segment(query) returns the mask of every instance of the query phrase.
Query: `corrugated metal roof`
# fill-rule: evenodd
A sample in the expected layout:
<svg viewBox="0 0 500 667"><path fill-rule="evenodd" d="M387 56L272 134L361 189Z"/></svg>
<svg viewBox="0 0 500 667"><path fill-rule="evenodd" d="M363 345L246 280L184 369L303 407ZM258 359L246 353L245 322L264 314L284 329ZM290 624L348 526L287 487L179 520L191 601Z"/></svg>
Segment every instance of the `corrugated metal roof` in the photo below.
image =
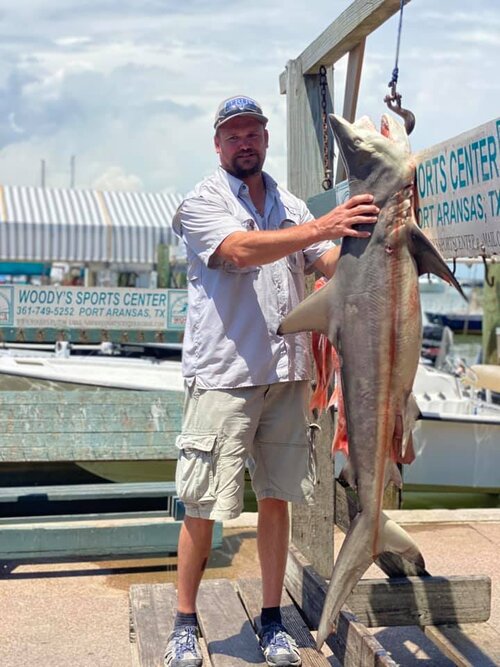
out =
<svg viewBox="0 0 500 667"><path fill-rule="evenodd" d="M11 261L39 261L151 263L156 261L156 248L159 243L176 243L176 237L172 234L171 223L174 214L182 199L181 194L100 191L0 185L0 260Z"/></svg>

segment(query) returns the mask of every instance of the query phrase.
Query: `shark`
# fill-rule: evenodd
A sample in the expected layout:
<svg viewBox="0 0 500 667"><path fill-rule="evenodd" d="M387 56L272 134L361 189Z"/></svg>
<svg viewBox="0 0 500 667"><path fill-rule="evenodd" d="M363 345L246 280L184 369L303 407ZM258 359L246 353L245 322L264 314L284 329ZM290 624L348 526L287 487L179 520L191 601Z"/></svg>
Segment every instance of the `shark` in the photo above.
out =
<svg viewBox="0 0 500 667"><path fill-rule="evenodd" d="M459 284L440 254L418 227L415 216L415 162L404 127L389 115L383 114L380 131L367 116L351 124L340 116L331 114L329 120L345 166L351 195L370 192L380 210L375 226L360 224L358 228L371 231L370 238L344 237L335 274L323 287L310 295L285 317L277 331L283 335L310 330L325 335L335 348L338 358L349 457L341 475L357 494L359 510L351 524L334 565L317 634L318 650L335 628L336 618L350 593L373 561L384 552L394 552L424 569L424 558L412 537L382 512L384 491L390 480L402 487L399 462L411 460L411 435L414 424L420 413L411 391L419 361L422 338L421 312L418 276L431 272L451 284L466 298Z"/></svg>

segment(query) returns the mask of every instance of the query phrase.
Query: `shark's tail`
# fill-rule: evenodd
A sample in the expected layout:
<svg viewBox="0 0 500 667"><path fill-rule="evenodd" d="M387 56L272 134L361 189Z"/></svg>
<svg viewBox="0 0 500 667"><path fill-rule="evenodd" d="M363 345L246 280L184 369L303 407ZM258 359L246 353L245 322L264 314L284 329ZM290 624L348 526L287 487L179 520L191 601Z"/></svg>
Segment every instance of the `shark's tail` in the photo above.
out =
<svg viewBox="0 0 500 667"><path fill-rule="evenodd" d="M337 616L350 593L374 560L384 551L391 551L424 568L424 560L415 542L402 528L382 514L376 532L373 527L377 525L375 516L361 512L354 520L345 539L335 564L325 601L317 635L317 645L318 651L334 628Z"/></svg>

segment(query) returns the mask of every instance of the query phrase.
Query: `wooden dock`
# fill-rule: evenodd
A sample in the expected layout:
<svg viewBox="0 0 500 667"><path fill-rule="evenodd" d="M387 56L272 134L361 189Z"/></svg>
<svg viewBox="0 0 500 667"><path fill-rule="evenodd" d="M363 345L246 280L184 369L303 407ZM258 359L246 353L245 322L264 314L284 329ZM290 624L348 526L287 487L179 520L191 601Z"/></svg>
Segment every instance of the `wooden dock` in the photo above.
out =
<svg viewBox="0 0 500 667"><path fill-rule="evenodd" d="M500 661L499 634L485 622L489 616L490 590L488 577L415 577L387 580L362 580L355 589L340 614L336 632L330 636L322 652L316 651L314 634L324 602L326 583L292 546L289 553L286 581L282 599L283 622L298 643L304 667L340 666L347 667L397 667L397 663L368 628L384 626L417 626L434 643L443 659L447 658L459 667L495 667ZM256 638L261 608L261 583L259 579L217 579L202 581L198 598L197 611L202 636L201 643L205 667L248 667L266 664ZM174 584L133 585L130 589L130 637L134 667L162 667L163 655L173 624L177 604Z"/></svg>
<svg viewBox="0 0 500 667"><path fill-rule="evenodd" d="M215 579L202 582L198 596L197 611L202 634L201 645L206 667L254 667L266 665L256 637L257 624L261 608L261 585L258 579L240 579L232 581L225 579ZM135 664L141 667L163 667L163 655L173 623L176 607L176 591L173 584L133 585L130 590L130 601L131 619L130 638ZM282 609L284 623L298 642L304 667L329 667L332 663L324 654L316 651L314 638L289 595L284 591ZM381 665L395 665L392 661Z"/></svg>

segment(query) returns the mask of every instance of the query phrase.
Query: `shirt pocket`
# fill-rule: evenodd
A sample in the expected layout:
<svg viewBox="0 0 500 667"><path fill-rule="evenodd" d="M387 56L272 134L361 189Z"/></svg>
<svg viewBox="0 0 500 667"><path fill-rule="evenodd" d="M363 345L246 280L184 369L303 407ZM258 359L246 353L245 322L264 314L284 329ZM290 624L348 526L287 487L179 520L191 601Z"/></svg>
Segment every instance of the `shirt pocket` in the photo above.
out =
<svg viewBox="0 0 500 667"><path fill-rule="evenodd" d="M297 274L305 272L305 261L304 256L302 251L297 251L299 252L292 253L286 257L287 266L291 272ZM280 228L284 229L287 228L295 227L298 225L294 220L286 218L280 223Z"/></svg>
<svg viewBox="0 0 500 667"><path fill-rule="evenodd" d="M217 434L195 434L188 433L177 436L176 445L179 450L179 455L176 470L176 489L179 497L185 504L194 504L215 501L214 449L217 439Z"/></svg>

